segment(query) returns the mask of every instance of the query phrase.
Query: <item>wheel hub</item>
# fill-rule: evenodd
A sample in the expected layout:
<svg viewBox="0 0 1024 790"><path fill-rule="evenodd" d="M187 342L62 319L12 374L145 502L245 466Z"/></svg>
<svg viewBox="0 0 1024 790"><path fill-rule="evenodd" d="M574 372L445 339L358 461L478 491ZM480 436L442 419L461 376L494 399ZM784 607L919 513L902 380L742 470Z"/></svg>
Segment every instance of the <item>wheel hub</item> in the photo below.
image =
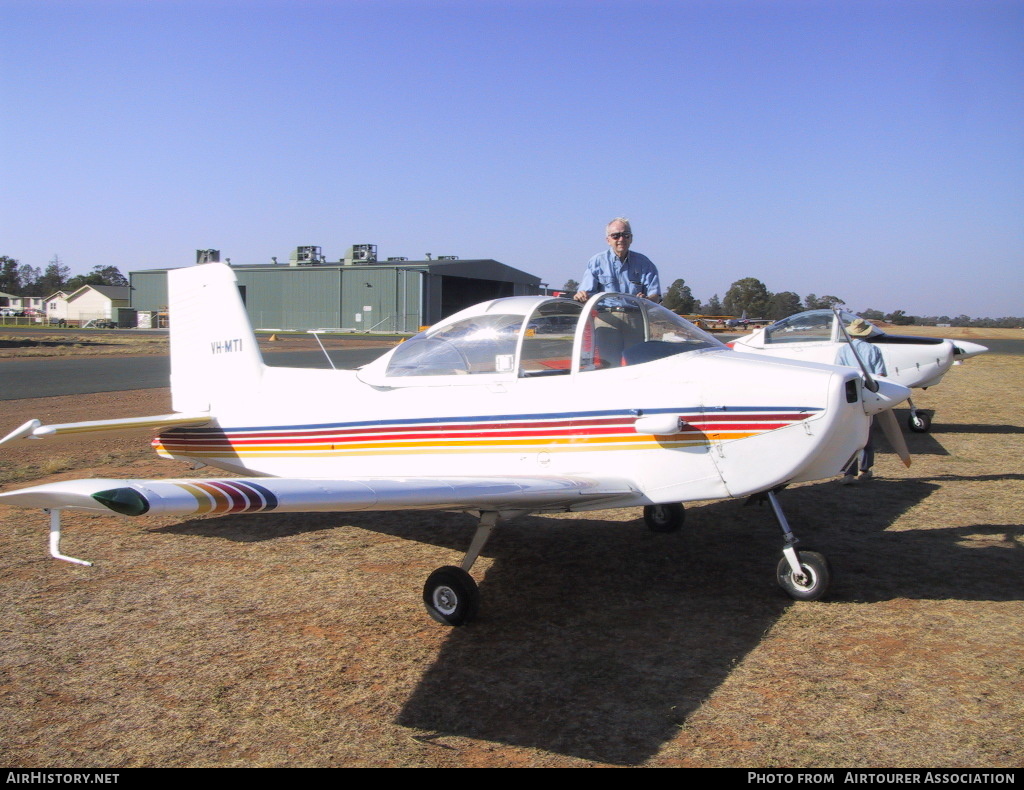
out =
<svg viewBox="0 0 1024 790"><path fill-rule="evenodd" d="M458 605L458 595L449 587L443 586L437 588L434 592L433 597L433 601L436 608L442 613L446 615L450 615L454 613Z"/></svg>

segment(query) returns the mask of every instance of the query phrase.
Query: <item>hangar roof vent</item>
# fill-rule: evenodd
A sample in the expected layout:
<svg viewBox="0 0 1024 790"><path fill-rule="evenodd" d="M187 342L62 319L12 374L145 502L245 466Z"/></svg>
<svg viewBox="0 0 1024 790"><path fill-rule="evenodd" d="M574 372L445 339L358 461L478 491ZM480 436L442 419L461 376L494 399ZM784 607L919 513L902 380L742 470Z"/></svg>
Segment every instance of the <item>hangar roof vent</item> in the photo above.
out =
<svg viewBox="0 0 1024 790"><path fill-rule="evenodd" d="M349 247L343 260L344 265L363 265L377 263L377 245L373 244L357 244Z"/></svg>
<svg viewBox="0 0 1024 790"><path fill-rule="evenodd" d="M295 249L290 256L289 261L289 266L315 265L325 263L320 246L300 246Z"/></svg>

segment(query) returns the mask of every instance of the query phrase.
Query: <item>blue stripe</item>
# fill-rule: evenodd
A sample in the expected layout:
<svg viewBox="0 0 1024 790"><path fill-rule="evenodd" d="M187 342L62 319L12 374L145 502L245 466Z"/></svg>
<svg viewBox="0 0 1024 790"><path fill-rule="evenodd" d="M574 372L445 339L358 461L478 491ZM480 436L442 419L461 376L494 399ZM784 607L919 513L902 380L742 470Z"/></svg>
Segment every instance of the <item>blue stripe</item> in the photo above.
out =
<svg viewBox="0 0 1024 790"><path fill-rule="evenodd" d="M700 407L602 410L577 412L463 416L376 420L332 423L243 426L233 426L222 430L233 432L258 432L308 430L324 430L400 426L544 420L569 420L586 418L619 416L629 418L645 415L660 414L721 414L725 413L741 415L747 413L808 413L821 412L822 408L798 407L751 406L735 407L722 406L705 408ZM175 428L167 433L179 433L200 434L209 432L220 433L217 429L199 428Z"/></svg>

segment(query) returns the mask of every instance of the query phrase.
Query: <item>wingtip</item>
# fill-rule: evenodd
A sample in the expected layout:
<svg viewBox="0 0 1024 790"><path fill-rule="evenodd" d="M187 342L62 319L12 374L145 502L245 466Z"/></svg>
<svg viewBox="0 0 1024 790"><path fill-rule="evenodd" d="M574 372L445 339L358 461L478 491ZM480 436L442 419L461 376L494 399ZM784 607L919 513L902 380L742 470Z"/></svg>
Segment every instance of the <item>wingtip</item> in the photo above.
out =
<svg viewBox="0 0 1024 790"><path fill-rule="evenodd" d="M28 421L21 426L10 433L2 439L0 439L0 445L12 442L18 439L34 435L36 431L42 424L41 420L37 419L33 419Z"/></svg>

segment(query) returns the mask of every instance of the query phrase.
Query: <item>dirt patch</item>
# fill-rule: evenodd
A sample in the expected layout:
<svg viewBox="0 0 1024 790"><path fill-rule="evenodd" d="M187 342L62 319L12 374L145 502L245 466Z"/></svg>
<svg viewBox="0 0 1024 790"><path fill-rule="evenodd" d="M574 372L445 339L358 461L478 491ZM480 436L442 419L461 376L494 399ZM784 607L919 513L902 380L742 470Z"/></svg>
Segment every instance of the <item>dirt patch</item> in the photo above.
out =
<svg viewBox="0 0 1024 790"><path fill-rule="evenodd" d="M836 581L827 602L793 603L778 590L773 577L780 539L767 509L727 501L691 505L683 532L660 536L647 532L636 509L523 518L498 530L474 570L484 598L480 620L464 629L447 629L426 618L419 588L433 567L459 562L474 529L466 515L439 512L247 516L195 519L66 515L64 550L97 562L89 569L47 558L45 515L0 507L0 628L0 764L18 768L168 766L475 766L1021 767L1024 763L1024 527L1022 521L1024 418L1020 404L1024 358L987 354L951 371L941 386L920 394L918 406L935 411L933 433L908 435L915 465L905 470L891 453L880 453L873 482L844 488L832 482L796 486L780 497L797 535L831 559ZM88 476L180 476L184 467L152 458L143 433L113 439L47 440L0 448L2 463L36 468L18 480ZM168 411L167 390L0 402L0 434L35 416L54 422ZM52 457L66 458L64 470L51 475L40 465Z"/></svg>

